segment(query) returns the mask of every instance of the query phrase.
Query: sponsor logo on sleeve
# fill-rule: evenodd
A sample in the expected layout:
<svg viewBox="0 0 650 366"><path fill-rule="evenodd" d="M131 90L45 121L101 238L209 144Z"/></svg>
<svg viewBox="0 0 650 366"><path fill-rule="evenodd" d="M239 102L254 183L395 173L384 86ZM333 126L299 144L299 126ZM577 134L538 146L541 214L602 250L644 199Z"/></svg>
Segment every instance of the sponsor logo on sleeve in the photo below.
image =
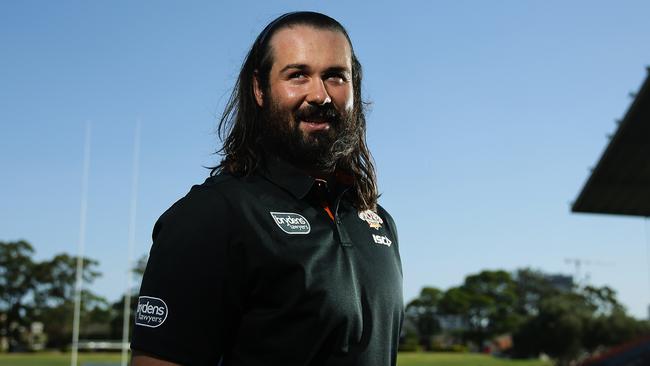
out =
<svg viewBox="0 0 650 366"><path fill-rule="evenodd" d="M384 245L390 247L392 243L392 241L388 238L386 236L378 235L373 234L373 239L376 244L379 244Z"/></svg>
<svg viewBox="0 0 650 366"><path fill-rule="evenodd" d="M382 227L380 226L383 224L383 220L381 218L378 214L371 210L367 210L363 211L361 211L358 215L360 219L367 222L370 227L375 229L377 230Z"/></svg>
<svg viewBox="0 0 650 366"><path fill-rule="evenodd" d="M167 317L168 313L168 309L166 304L162 299L154 297L144 296L140 296L138 299L137 309L135 315L135 324L137 325L154 328L158 327L163 324Z"/></svg>
<svg viewBox="0 0 650 366"><path fill-rule="evenodd" d="M308 234L311 228L309 223L302 215L295 213L271 212L270 213L278 227L288 234Z"/></svg>

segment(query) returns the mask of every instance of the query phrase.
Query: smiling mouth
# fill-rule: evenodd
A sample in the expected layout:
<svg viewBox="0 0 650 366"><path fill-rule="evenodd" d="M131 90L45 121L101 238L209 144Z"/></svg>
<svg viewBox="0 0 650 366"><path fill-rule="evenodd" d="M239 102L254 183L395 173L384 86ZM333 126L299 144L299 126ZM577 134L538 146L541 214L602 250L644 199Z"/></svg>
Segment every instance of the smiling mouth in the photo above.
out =
<svg viewBox="0 0 650 366"><path fill-rule="evenodd" d="M306 132L319 131L325 131L330 129L330 122L325 120L301 120L300 123L301 129Z"/></svg>

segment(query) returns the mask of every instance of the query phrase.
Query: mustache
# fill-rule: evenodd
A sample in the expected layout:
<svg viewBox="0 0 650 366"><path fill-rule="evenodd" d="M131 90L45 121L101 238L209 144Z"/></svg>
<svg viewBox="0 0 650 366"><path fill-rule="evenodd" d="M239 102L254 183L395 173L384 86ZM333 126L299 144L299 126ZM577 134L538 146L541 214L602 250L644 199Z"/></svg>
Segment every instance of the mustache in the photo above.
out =
<svg viewBox="0 0 650 366"><path fill-rule="evenodd" d="M336 108L330 103L323 105L308 105L303 107L296 111L294 116L296 121L302 120L305 121L325 121L330 123L334 125L339 124L342 120L342 116Z"/></svg>

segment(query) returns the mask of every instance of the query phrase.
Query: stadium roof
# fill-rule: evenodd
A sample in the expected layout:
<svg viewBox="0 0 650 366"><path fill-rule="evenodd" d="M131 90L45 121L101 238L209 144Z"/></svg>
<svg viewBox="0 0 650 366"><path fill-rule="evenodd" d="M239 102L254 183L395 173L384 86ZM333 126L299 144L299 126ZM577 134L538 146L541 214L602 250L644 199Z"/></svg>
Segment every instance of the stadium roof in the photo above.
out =
<svg viewBox="0 0 650 366"><path fill-rule="evenodd" d="M650 217L650 66L649 73L631 105L597 164L572 207L573 212L642 216Z"/></svg>

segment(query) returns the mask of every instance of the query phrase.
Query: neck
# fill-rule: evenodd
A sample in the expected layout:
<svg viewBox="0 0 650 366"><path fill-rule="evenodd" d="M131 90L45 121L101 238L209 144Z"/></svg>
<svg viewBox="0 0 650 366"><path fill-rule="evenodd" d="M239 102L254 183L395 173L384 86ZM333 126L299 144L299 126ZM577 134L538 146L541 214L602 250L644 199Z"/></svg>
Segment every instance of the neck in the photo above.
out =
<svg viewBox="0 0 650 366"><path fill-rule="evenodd" d="M304 173L315 178L324 179L328 179L333 176L336 169L336 163L332 162L325 163L309 159L305 159L305 155L303 155L299 152L293 151L280 147L272 141L266 141L262 140L262 145L265 152L275 155L279 157Z"/></svg>

